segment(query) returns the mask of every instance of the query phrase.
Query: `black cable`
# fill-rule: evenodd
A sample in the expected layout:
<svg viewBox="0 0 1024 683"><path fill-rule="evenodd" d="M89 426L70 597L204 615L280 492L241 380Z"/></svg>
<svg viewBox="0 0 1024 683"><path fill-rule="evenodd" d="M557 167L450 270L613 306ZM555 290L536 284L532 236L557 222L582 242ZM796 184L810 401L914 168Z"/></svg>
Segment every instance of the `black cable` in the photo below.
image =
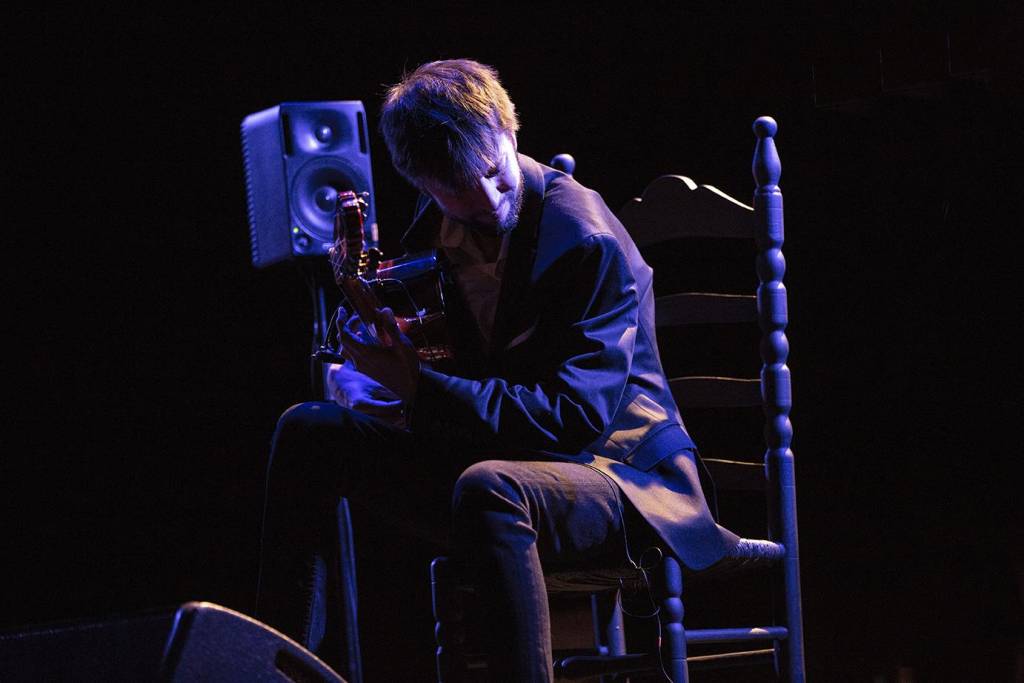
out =
<svg viewBox="0 0 1024 683"><path fill-rule="evenodd" d="M623 580L619 579L620 587L616 595L616 603L623 614L638 619L655 619L657 631L657 649L659 666L661 673L668 682L672 683L671 677L665 669L662 650L662 630L660 618L660 608L655 601L648 571L653 569L665 558L660 548L653 546L645 549L640 556L641 562L637 563L633 558L629 548L629 542L621 491L610 476L593 465L582 463L587 467L600 474L611 488L618 507L623 537L624 548L627 562L637 571L646 592L649 603L652 609L650 614L637 614L629 611L622 605ZM658 557L652 564L648 565L643 561L648 552L653 551L657 553Z"/></svg>
<svg viewBox="0 0 1024 683"><path fill-rule="evenodd" d="M302 275L310 296L312 312L314 320L311 343L311 350L309 372L310 386L312 393L322 399L322 391L317 391L322 388L317 378L319 371L319 363L313 356L319 347L318 334L319 323L317 290L316 286L315 275L310 269L304 268L300 268Z"/></svg>

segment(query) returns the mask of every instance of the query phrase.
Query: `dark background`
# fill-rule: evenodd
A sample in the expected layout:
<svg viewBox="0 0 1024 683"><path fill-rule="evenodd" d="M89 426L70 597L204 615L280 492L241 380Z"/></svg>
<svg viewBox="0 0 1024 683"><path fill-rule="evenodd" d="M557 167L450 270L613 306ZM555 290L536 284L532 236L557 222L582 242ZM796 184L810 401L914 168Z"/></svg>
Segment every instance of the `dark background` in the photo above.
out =
<svg viewBox="0 0 1024 683"><path fill-rule="evenodd" d="M970 9L907 1L880 9L851 4L808 11L754 2L709 9L666 3L638 11L584 4L530 9L509 4L382 8L341 3L257 11L12 10L4 44L7 157L5 274L9 323L3 465L3 629L72 618L93 618L203 599L252 612L263 469L274 421L287 405L310 398L307 369L311 308L302 279L290 266L257 271L250 266L239 129L243 116L287 100L362 99L375 126L382 88L422 61L465 55L496 66L521 115L520 149L542 160L569 150L578 160L577 178L617 208L662 173L683 173L746 200L751 192L752 120L763 113L776 116L786 201L787 255L806 644L811 680L866 680L912 666L924 680L1010 680L1013 652L1021 644L1020 355L1017 344L1022 132L1020 13L996 6ZM431 666L427 549L394 541L360 556L368 680L400 679L389 637L410 650L414 666ZM390 254L410 215L414 195L394 174L376 134L371 147L383 247ZM407 675L408 680L429 680L429 667Z"/></svg>

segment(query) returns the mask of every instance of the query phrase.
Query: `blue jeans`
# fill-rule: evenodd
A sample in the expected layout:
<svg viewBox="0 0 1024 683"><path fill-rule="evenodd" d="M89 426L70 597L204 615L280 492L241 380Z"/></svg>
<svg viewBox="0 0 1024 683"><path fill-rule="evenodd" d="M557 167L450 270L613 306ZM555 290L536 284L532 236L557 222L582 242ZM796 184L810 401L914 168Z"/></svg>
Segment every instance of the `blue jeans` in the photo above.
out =
<svg viewBox="0 0 1024 683"><path fill-rule="evenodd" d="M452 555L471 569L493 625L487 640L492 680L547 681L553 677L548 607L541 567L570 566L604 557L624 560L626 532L634 557L655 538L626 499L604 475L584 465L554 461L488 459L488 453L464 451L399 430L332 403L304 403L288 409L277 424L268 468L257 617L334 663L324 644L336 642L340 609L329 602L338 593L330 587L329 559L337 539L334 512L340 496L348 497L354 507L387 518L415 535L451 545Z"/></svg>

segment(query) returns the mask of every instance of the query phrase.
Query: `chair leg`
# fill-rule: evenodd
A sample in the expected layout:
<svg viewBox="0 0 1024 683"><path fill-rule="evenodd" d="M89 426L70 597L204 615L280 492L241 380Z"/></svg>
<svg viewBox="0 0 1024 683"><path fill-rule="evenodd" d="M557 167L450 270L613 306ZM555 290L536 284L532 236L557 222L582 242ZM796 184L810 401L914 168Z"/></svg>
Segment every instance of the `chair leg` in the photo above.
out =
<svg viewBox="0 0 1024 683"><path fill-rule="evenodd" d="M464 606L453 575L454 565L447 557L437 557L431 564L431 582L433 613L435 620L435 627L437 678L438 683L455 683L465 679L466 675L464 614Z"/></svg>
<svg viewBox="0 0 1024 683"><path fill-rule="evenodd" d="M626 648L623 615L618 591L611 593L597 593L591 594L591 608L593 617L595 649L602 655L626 655Z"/></svg>
<svg viewBox="0 0 1024 683"><path fill-rule="evenodd" d="M784 559L783 574L783 588L782 593L784 601L785 624L789 632L788 638L780 643L779 671L782 679L790 683L804 683L805 679L801 601L797 560L788 558Z"/></svg>
<svg viewBox="0 0 1024 683"><path fill-rule="evenodd" d="M626 648L623 613L619 597L619 590L611 593L597 593L591 594L591 610L593 621L595 649L600 656L617 656L626 654ZM599 676L599 683L611 683L616 679L612 676Z"/></svg>
<svg viewBox="0 0 1024 683"><path fill-rule="evenodd" d="M689 683L686 659L686 641L683 623L684 609L682 598L683 581L681 567L676 559L666 555L661 565L660 570L656 572L655 595L659 605L659 616L662 632L660 647L664 668L674 683Z"/></svg>
<svg viewBox="0 0 1024 683"><path fill-rule="evenodd" d="M782 565L782 570L778 588L784 601L783 607L788 636L779 646L778 668L781 678L789 683L801 683L805 680L799 566L796 499L793 466L793 454L788 449L768 451L772 478L778 482L772 504L775 532L785 547L786 552Z"/></svg>

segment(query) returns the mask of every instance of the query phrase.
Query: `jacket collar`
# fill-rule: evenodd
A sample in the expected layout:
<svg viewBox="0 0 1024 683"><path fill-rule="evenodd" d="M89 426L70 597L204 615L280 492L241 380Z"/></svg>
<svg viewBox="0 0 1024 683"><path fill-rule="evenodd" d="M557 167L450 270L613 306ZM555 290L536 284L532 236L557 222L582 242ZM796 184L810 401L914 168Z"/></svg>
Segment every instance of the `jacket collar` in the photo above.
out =
<svg viewBox="0 0 1024 683"><path fill-rule="evenodd" d="M518 158L523 175L524 193L519 221L511 236L509 250L499 296L488 357L493 360L500 356L508 341L518 333L524 321L518 319L527 314L527 297L530 291L529 282L535 259L545 192L545 179L541 166L531 158L520 154Z"/></svg>

